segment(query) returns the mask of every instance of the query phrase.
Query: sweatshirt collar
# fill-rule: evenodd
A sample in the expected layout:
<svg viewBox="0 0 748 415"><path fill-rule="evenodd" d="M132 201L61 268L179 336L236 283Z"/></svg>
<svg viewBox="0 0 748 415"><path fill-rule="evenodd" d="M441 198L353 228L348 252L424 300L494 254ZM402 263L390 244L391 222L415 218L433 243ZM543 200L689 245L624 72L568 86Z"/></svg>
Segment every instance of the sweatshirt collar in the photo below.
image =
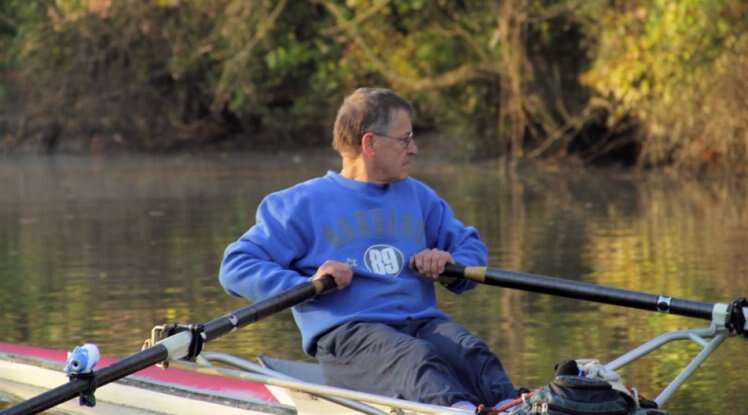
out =
<svg viewBox="0 0 748 415"><path fill-rule="evenodd" d="M331 170L327 172L325 177L346 188L356 191L364 192L372 194L380 194L387 191L393 184L402 182L401 181L390 183L382 184L358 181L344 177L337 172Z"/></svg>

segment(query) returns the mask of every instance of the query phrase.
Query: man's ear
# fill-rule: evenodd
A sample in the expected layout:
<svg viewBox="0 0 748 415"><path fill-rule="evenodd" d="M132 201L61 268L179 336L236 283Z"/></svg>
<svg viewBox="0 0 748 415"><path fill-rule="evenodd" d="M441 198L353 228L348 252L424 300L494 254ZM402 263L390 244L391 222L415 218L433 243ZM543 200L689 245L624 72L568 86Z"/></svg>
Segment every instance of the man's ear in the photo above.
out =
<svg viewBox="0 0 748 415"><path fill-rule="evenodd" d="M370 156L375 153L374 144L374 134L370 133L365 133L361 139L361 151L363 155Z"/></svg>

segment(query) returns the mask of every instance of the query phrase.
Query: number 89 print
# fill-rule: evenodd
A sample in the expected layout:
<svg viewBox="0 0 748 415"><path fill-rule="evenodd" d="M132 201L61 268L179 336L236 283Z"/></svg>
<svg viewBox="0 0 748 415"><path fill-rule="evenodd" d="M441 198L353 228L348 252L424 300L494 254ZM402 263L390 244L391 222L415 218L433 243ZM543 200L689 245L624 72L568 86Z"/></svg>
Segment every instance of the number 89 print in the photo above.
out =
<svg viewBox="0 0 748 415"><path fill-rule="evenodd" d="M392 246L388 245L379 244L373 245L366 250L364 254L364 260L366 267L370 272L382 275L394 277L398 276L402 270L404 265L404 256L400 250Z"/></svg>

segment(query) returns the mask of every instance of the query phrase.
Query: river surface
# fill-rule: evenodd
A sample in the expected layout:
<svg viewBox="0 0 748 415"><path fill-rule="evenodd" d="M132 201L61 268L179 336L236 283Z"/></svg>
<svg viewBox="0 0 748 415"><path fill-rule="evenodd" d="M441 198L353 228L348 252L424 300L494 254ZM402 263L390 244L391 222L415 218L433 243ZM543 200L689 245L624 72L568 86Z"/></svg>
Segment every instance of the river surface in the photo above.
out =
<svg viewBox="0 0 748 415"><path fill-rule="evenodd" d="M225 294L217 281L217 270L224 248L253 224L255 209L265 194L338 168L338 160L333 154L313 155L301 153L280 155L234 155L96 158L70 157L0 159L0 340L68 350L80 342L96 342L104 354L121 357L138 350L153 325L168 322L204 322L247 303ZM746 251L748 244L748 183L735 179L688 179L656 173L590 170L573 167L517 167L495 162L476 164L432 160L418 162L412 174L430 184L451 204L459 219L478 228L489 249L491 266L549 275L708 302L726 302L748 294ZM607 361L668 330L705 326L708 322L495 287L481 286L459 297L439 288L439 303L451 315L489 343L500 356L515 384L535 388L551 379L555 362L582 357ZM748 406L748 341L731 337L672 398L668 408L677 414L746 413ZM303 360L298 333L288 311L211 343L209 349L252 358L260 354ZM653 399L699 350L695 342L671 344L621 370L626 381Z"/></svg>

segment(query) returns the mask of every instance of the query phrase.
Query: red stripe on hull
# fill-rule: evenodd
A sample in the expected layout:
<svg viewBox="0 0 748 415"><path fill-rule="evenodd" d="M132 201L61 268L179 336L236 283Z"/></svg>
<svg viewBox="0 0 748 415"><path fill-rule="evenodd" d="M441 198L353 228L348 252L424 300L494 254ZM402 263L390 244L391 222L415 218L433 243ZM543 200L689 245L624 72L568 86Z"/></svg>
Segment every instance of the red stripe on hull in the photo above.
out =
<svg viewBox="0 0 748 415"><path fill-rule="evenodd" d="M254 399L258 399L273 403L278 402L265 385L217 375L206 374L175 368L164 370L157 367L150 367L135 373L136 376L156 381L189 387L208 391L217 392ZM64 363L67 357L66 351L0 342L0 353L14 354L16 355L37 358ZM104 367L118 360L102 356L97 368Z"/></svg>

